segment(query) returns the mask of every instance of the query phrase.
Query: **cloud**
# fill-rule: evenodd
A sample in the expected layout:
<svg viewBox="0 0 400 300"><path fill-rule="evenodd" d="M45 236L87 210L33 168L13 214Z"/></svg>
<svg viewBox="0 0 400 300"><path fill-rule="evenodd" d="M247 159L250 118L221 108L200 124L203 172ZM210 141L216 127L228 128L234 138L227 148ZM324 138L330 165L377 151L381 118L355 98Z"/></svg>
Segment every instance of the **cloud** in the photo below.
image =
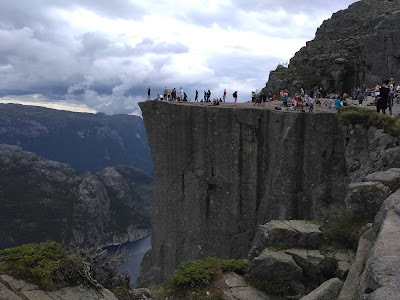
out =
<svg viewBox="0 0 400 300"><path fill-rule="evenodd" d="M195 90L211 89L214 95L221 95L224 88L228 90L239 89L239 99L246 100L251 91L264 86L269 73L279 62L286 61L312 37L323 18L329 17L336 10L345 8L354 1L339 0L334 2L315 0L296 1L218 0L132 1L120 0L113 1L103 0L39 0L35 1L13 0L1 0L0 8L0 96L13 95L25 101L32 95L42 95L34 101L80 104L91 109L111 114L120 113L140 113L137 103L146 99L147 86L151 86L153 96L162 92L165 86L178 88L182 86L190 99L194 99Z"/></svg>

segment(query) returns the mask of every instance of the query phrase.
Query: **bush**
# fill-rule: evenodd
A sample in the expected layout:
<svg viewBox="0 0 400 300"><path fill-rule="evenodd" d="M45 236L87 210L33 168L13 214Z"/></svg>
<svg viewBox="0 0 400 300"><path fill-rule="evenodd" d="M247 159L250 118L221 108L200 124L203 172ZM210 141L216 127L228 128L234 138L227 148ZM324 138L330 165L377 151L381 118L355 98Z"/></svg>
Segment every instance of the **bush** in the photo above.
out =
<svg viewBox="0 0 400 300"><path fill-rule="evenodd" d="M9 274L18 278L29 280L42 286L50 285L52 275L57 268L61 260L66 258L67 254L65 250L62 249L61 245L54 242L49 243L35 244L26 244L18 247L5 249L0 251L0 271Z"/></svg>
<svg viewBox="0 0 400 300"><path fill-rule="evenodd" d="M345 208L339 208L332 213L332 218L329 222L330 224L328 229L323 232L328 237L330 245L336 248L343 249L350 249L356 252L357 248L359 239L362 234L362 229L367 225L367 220L362 219L354 215L349 209Z"/></svg>
<svg viewBox="0 0 400 300"><path fill-rule="evenodd" d="M339 122L344 125L355 124L359 124L368 127L373 126L380 129L384 129L384 132L396 137L400 137L400 123L398 119L391 117L387 115L380 114L373 110L367 108L353 107L346 107L339 110L338 115Z"/></svg>
<svg viewBox="0 0 400 300"><path fill-rule="evenodd" d="M4 249L0 251L0 272L4 273L17 278L31 282L40 286L45 289L70 285L79 284L89 285L96 288L103 288L101 287L113 288L120 287L129 288L130 279L129 274L121 275L117 275L117 269L127 259L125 250L111 257L107 257L107 250L102 250L91 252L80 250L75 253L68 254L59 243L52 242L37 244L28 244L13 248Z"/></svg>

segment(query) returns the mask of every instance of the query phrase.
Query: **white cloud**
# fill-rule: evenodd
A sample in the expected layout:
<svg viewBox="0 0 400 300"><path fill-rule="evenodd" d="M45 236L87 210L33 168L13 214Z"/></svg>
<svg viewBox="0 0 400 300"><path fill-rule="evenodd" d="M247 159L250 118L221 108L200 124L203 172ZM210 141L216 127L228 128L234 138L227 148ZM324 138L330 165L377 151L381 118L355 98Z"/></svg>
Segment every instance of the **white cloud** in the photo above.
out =
<svg viewBox="0 0 400 300"><path fill-rule="evenodd" d="M153 95L161 93L164 87L184 87L189 99L193 99L195 90L211 89L214 96L221 95L224 88L230 93L239 88L239 100L248 100L251 91L265 86L269 72L280 62L289 60L308 40L312 39L318 26L335 11L345 8L355 0L338 0L332 3L320 0L293 1L253 0L181 0L133 1L83 0L57 1L43 0L32 3L21 0L2 0L0 6L0 96L40 94L44 102L80 103L94 110L109 113L139 113L137 102L146 99L147 86L151 86ZM27 100L30 96L26 96L20 101Z"/></svg>

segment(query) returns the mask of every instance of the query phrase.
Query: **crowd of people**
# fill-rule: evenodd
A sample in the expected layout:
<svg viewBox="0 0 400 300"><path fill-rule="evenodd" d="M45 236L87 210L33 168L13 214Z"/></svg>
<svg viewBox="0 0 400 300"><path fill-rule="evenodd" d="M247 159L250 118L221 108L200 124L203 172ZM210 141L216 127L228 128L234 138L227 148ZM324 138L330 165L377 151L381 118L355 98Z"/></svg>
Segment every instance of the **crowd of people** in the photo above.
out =
<svg viewBox="0 0 400 300"><path fill-rule="evenodd" d="M175 101L179 102L183 101L187 102L188 101L186 93L183 91L182 86L180 89L178 94L175 88L171 89L165 87L164 92L163 94L158 94L155 100ZM203 103L211 102L211 92L209 88L208 91L204 90L204 98L199 99L199 93L197 89L195 92L195 97L194 102L198 102ZM212 101L215 105L219 105L220 102L226 102L227 93L225 88L223 93L222 98L214 98ZM236 91L232 94L234 103L237 103L237 95L238 91ZM150 102L151 98L151 90L149 86L148 91L148 99Z"/></svg>
<svg viewBox="0 0 400 300"><path fill-rule="evenodd" d="M337 93L326 94L323 98L322 89L317 89L310 95L302 88L291 96L287 89L282 89L278 96L271 93L265 94L265 93L252 91L251 96L251 101L254 105L265 107L265 102L270 102L281 101L281 105L274 108L279 110L283 109L297 111L306 111L313 112L315 107L325 107L328 109L337 109L348 105L348 99L357 100L360 107L364 102L371 95L374 101L368 105L376 106L377 111L386 114L386 110L389 109L389 114L392 115L392 108L395 100L397 97L397 103L400 103L400 84L395 84L393 77L389 80L385 80L382 84L377 83L376 87L370 88L365 87L355 89L351 97L345 92L341 95ZM181 87L178 93L175 88L171 89L165 87L163 94L158 94L156 100L174 101L183 102L188 101L187 96ZM219 104L227 101L227 92L225 88L221 98L211 98L212 93L210 89L203 91L202 98L199 99L199 93L196 89L195 96L194 102ZM238 91L234 91L232 95L234 103L236 104ZM150 101L151 94L149 86L148 91L148 98Z"/></svg>

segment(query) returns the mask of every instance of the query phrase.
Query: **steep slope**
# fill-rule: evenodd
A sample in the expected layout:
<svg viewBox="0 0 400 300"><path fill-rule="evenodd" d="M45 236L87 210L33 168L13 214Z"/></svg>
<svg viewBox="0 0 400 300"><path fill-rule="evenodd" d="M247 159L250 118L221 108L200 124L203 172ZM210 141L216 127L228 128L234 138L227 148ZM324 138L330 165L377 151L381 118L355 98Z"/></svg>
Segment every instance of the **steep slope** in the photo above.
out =
<svg viewBox="0 0 400 300"><path fill-rule="evenodd" d="M104 114L98 114L80 113L56 110L40 107L10 104L0 104L0 143L21 146L24 150L33 152L49 159L69 164L79 172L90 171L98 171L104 168L121 164L143 169L149 174L153 173L151 157L143 121L139 116L120 115L108 116Z"/></svg>
<svg viewBox="0 0 400 300"><path fill-rule="evenodd" d="M298 91L302 88L311 94L318 88L322 88L323 92L353 93L356 88L365 85L370 88L393 76L396 81L400 81L400 33L399 29L400 17L400 1L396 0L379 1L375 0L361 0L349 6L349 8L335 13L318 28L314 40L307 42L306 46L299 50L291 60L288 68L280 67L270 73L269 79L264 91L273 93L278 95L280 90L287 88L293 93Z"/></svg>
<svg viewBox="0 0 400 300"><path fill-rule="evenodd" d="M162 281L165 275L171 275L179 263L211 256L226 258L246 257L255 234L256 226L272 219L311 219L325 222L331 208L343 204L347 186L348 176L345 155L345 137L334 114L313 114L291 113L257 109L174 104L175 103L151 102L140 103L151 147L155 173L154 207L152 218L152 249L141 266L144 273L139 281L141 285Z"/></svg>
<svg viewBox="0 0 400 300"><path fill-rule="evenodd" d="M0 144L0 248L5 248L32 242L36 243L50 240L61 243L65 246L75 246L95 248L107 245L132 241L147 235L150 230L150 216L153 180L148 174L141 170L124 166L105 169L97 174L89 173L79 174L68 165L42 158L30 152L26 152L16 146Z"/></svg>

